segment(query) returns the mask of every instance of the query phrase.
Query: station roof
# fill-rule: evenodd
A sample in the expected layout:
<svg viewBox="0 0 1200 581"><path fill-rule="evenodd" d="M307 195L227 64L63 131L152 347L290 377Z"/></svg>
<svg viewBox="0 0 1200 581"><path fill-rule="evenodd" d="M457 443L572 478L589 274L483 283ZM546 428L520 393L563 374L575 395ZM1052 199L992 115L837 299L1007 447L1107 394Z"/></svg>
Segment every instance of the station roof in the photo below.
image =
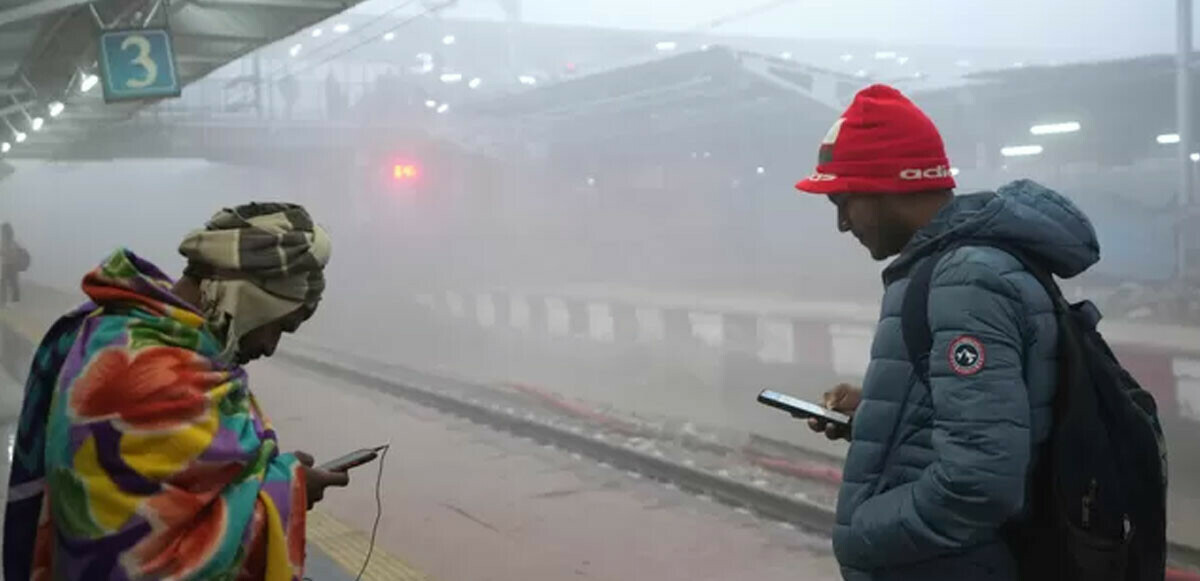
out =
<svg viewBox="0 0 1200 581"><path fill-rule="evenodd" d="M703 150L720 149L719 141L750 133L767 142L771 133L788 140L799 138L807 144L827 130L831 119L868 80L786 59L722 47L714 47L566 81L530 91L478 104L470 112L478 116L521 125L523 137L535 135L562 146L621 142L620 150L647 153L657 144L675 147L679 141ZM676 139L661 139L672 134Z"/></svg>
<svg viewBox="0 0 1200 581"><path fill-rule="evenodd" d="M0 6L0 115L13 129L0 124L0 141L11 143L7 156L49 157L62 144L79 139L97 125L128 118L150 101L105 104L99 86L85 92L80 89L85 76L96 74L97 36L102 29L169 26L181 82L185 86L243 55L349 8L359 0L100 0L90 3L83 0L5 0ZM60 115L51 119L49 104L56 102L64 104ZM44 118L42 130L32 131L32 118ZM27 134L25 143L16 143L14 130Z"/></svg>

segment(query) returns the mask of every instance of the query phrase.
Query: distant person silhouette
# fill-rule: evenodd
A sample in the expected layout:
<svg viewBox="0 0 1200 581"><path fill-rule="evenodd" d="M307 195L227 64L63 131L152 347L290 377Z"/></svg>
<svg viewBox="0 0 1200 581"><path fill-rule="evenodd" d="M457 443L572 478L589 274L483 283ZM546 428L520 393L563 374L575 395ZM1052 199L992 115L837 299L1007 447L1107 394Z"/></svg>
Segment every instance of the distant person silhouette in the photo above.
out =
<svg viewBox="0 0 1200 581"><path fill-rule="evenodd" d="M30 256L27 250L16 241L13 227L8 223L3 223L0 227L0 306L6 306L10 300L15 303L20 301L20 294L19 275L30 267Z"/></svg>

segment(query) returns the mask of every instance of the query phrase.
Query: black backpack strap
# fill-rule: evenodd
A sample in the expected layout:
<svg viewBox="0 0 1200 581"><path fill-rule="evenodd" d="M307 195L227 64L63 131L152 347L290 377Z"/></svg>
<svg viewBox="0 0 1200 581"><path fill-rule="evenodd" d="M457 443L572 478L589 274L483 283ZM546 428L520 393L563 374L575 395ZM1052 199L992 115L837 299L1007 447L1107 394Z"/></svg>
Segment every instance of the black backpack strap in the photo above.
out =
<svg viewBox="0 0 1200 581"><path fill-rule="evenodd" d="M927 384L929 377L929 360L933 339L928 319L928 303L933 272L944 253L937 252L920 262L910 276L903 301L901 315L902 333L909 359L918 378Z"/></svg>

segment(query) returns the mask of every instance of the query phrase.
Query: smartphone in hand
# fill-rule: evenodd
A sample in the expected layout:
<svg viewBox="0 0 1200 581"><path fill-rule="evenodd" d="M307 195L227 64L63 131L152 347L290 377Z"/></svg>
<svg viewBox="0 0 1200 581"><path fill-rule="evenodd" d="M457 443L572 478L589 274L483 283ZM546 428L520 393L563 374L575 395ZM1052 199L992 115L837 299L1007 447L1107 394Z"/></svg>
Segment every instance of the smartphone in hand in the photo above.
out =
<svg viewBox="0 0 1200 581"><path fill-rule="evenodd" d="M372 448L366 448L351 452L335 459L317 466L318 469L330 472L347 472L352 469L369 463L378 457L388 446L386 445Z"/></svg>
<svg viewBox="0 0 1200 581"><path fill-rule="evenodd" d="M830 423L836 424L845 427L850 427L851 417L843 413L830 410L821 405L803 400L778 392L770 390L764 390L756 397L759 403L790 413L793 417L804 418L818 418Z"/></svg>

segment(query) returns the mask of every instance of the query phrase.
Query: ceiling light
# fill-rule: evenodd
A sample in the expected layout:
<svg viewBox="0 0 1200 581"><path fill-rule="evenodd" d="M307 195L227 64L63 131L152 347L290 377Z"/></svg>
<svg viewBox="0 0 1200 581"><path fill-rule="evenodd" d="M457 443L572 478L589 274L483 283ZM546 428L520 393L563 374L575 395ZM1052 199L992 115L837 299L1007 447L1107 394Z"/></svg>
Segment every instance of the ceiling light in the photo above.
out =
<svg viewBox="0 0 1200 581"><path fill-rule="evenodd" d="M1081 124L1077 122L1065 122L1063 123L1046 124L1031 126L1030 133L1034 135L1040 135L1059 134L1077 132L1081 130Z"/></svg>
<svg viewBox="0 0 1200 581"><path fill-rule="evenodd" d="M442 42L443 44L448 46L456 44L456 37L453 35L447 35L443 37Z"/></svg>
<svg viewBox="0 0 1200 581"><path fill-rule="evenodd" d="M382 37L385 42L390 42L394 40L396 36L397 35L393 32L389 32L385 34Z"/></svg>
<svg viewBox="0 0 1200 581"><path fill-rule="evenodd" d="M1017 146L1005 147L1001 149L1001 155L1007 157L1015 157L1039 155L1045 150L1041 145L1024 145L1022 146Z"/></svg>
<svg viewBox="0 0 1200 581"><path fill-rule="evenodd" d="M1179 134L1163 134L1157 136L1156 139L1159 144L1175 144L1180 143L1181 139Z"/></svg>
<svg viewBox="0 0 1200 581"><path fill-rule="evenodd" d="M318 28L313 30L312 29L311 35L313 38L317 38L321 36L323 32L322 29Z"/></svg>
<svg viewBox="0 0 1200 581"><path fill-rule="evenodd" d="M17 143L23 143L27 138L27 134L23 132L18 131L14 133L15 139Z"/></svg>
<svg viewBox="0 0 1200 581"><path fill-rule="evenodd" d="M302 50L303 46L300 44L294 44L289 50L290 56L294 58L298 56Z"/></svg>
<svg viewBox="0 0 1200 581"><path fill-rule="evenodd" d="M87 74L85 73L81 79L80 90L83 92L88 92L98 84L99 80L98 76L91 74Z"/></svg>
<svg viewBox="0 0 1200 581"><path fill-rule="evenodd" d="M65 105L60 102L56 101L52 102L48 105L48 112L51 117L57 117L65 110Z"/></svg>
<svg viewBox="0 0 1200 581"><path fill-rule="evenodd" d="M36 132L41 130L44 124L44 119L41 117L35 117L31 119L30 123L32 130Z"/></svg>
<svg viewBox="0 0 1200 581"><path fill-rule="evenodd" d="M12 149L12 145L8 142L2 142L4 143L0 143L0 153L7 153Z"/></svg>
<svg viewBox="0 0 1200 581"><path fill-rule="evenodd" d="M342 34L349 32L350 28L347 24L343 23L339 23L332 28L335 33Z"/></svg>

